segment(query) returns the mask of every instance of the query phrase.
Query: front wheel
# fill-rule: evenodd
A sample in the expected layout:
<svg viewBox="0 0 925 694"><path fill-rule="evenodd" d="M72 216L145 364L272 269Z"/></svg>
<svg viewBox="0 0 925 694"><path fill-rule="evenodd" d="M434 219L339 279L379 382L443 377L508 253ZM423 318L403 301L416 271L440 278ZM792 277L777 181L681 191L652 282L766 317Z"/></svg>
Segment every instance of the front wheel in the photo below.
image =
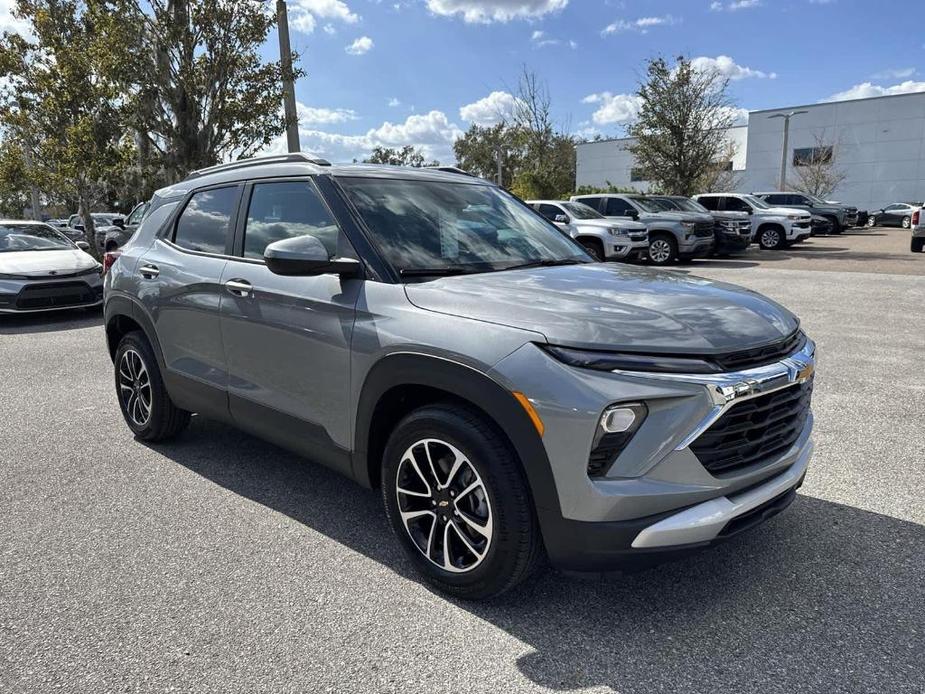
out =
<svg viewBox="0 0 925 694"><path fill-rule="evenodd" d="M778 227L766 227L758 233L758 245L767 251L775 251L783 248L787 241L784 237L784 232Z"/></svg>
<svg viewBox="0 0 925 694"><path fill-rule="evenodd" d="M412 412L400 422L390 437L383 457L382 490L386 512L397 538L420 573L437 588L458 597L468 599L487 599L497 596L525 579L535 568L541 555L541 539L531 500L519 461L500 432L478 412L453 404L435 404Z"/></svg>
<svg viewBox="0 0 925 694"><path fill-rule="evenodd" d="M605 257L603 244L600 240L594 239L580 238L578 241L589 255L597 261L600 262L604 261Z"/></svg>
<svg viewBox="0 0 925 694"><path fill-rule="evenodd" d="M670 264L677 260L678 256L677 244L673 237L663 234L652 237L649 243L648 255L649 259L652 264L662 266Z"/></svg>
<svg viewBox="0 0 925 694"><path fill-rule="evenodd" d="M139 439L150 442L165 440L176 436L189 424L191 413L176 407L168 395L153 351L145 336L139 332L130 332L121 339L114 358L116 391L123 416L129 427Z"/></svg>
<svg viewBox="0 0 925 694"><path fill-rule="evenodd" d="M872 228L876 226L876 218L872 215L868 217L868 219L866 225L868 228Z"/></svg>

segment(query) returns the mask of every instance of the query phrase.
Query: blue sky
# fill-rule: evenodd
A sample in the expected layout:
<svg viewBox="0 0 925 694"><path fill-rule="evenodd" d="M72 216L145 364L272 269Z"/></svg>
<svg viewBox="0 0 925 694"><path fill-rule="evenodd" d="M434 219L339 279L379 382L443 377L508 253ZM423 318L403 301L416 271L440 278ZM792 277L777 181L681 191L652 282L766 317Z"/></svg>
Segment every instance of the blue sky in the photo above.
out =
<svg viewBox="0 0 925 694"><path fill-rule="evenodd" d="M415 144L443 162L452 161L452 141L473 122L488 123L509 105L521 66L526 65L548 84L557 121L572 133L620 135L637 105L631 95L647 57L685 54L732 76L732 94L740 109L759 109L878 94L925 90L925 35L913 25L923 17L919 0L645 0L289 0L293 47L303 55L302 65L308 74L297 83L303 147L338 161L362 157L375 145ZM265 47L268 58L277 55L275 34Z"/></svg>

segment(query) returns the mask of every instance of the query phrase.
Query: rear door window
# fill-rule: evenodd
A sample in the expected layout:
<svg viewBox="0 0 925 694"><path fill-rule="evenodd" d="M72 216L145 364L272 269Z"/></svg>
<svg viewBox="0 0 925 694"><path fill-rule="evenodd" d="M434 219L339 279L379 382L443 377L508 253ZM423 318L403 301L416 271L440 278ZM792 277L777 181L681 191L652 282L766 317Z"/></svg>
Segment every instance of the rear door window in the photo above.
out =
<svg viewBox="0 0 925 694"><path fill-rule="evenodd" d="M215 254L225 254L230 238L231 222L238 199L239 186L231 186L200 191L193 194L179 218L176 227L173 242L182 248L194 251Z"/></svg>
<svg viewBox="0 0 925 694"><path fill-rule="evenodd" d="M619 198L607 198L604 212L605 216L624 216L627 211L635 210L629 203Z"/></svg>
<svg viewBox="0 0 925 694"><path fill-rule="evenodd" d="M703 197L697 198L697 202L698 202L704 207L708 210L715 211L719 209L719 198L712 196Z"/></svg>

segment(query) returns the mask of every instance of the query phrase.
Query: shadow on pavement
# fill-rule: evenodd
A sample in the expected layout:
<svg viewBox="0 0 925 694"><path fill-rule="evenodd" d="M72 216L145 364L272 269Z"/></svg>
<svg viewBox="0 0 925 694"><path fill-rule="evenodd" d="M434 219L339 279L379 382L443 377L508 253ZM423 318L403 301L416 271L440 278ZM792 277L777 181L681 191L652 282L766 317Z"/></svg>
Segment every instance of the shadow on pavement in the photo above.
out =
<svg viewBox="0 0 925 694"><path fill-rule="evenodd" d="M564 691L603 685L625 694L659 691L745 692L836 691L921 692L925 644L922 633L925 612L925 528L917 524L802 495L788 511L772 521L721 546L685 560L640 573L599 578L579 578L548 571L490 604L457 603L460 607L514 636L533 650L512 664L537 685ZM379 493L358 487L326 469L220 424L195 418L189 432L171 446L157 445L155 450L218 485L291 517L405 576L414 576L410 563L401 554L383 517Z"/></svg>
<svg viewBox="0 0 925 694"><path fill-rule="evenodd" d="M99 326L103 325L102 309L97 307L88 309L64 309L60 311L44 312L29 314L0 314L0 334L20 334L53 332Z"/></svg>

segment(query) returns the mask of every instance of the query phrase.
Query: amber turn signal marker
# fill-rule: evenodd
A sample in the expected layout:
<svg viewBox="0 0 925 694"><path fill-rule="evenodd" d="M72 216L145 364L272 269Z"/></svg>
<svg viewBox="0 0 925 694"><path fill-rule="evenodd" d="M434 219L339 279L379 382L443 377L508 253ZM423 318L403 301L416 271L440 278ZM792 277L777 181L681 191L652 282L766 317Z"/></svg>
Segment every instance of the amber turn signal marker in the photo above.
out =
<svg viewBox="0 0 925 694"><path fill-rule="evenodd" d="M528 415L537 431L542 438L545 428L541 419L527 397L522 392L514 391L512 393Z"/></svg>

